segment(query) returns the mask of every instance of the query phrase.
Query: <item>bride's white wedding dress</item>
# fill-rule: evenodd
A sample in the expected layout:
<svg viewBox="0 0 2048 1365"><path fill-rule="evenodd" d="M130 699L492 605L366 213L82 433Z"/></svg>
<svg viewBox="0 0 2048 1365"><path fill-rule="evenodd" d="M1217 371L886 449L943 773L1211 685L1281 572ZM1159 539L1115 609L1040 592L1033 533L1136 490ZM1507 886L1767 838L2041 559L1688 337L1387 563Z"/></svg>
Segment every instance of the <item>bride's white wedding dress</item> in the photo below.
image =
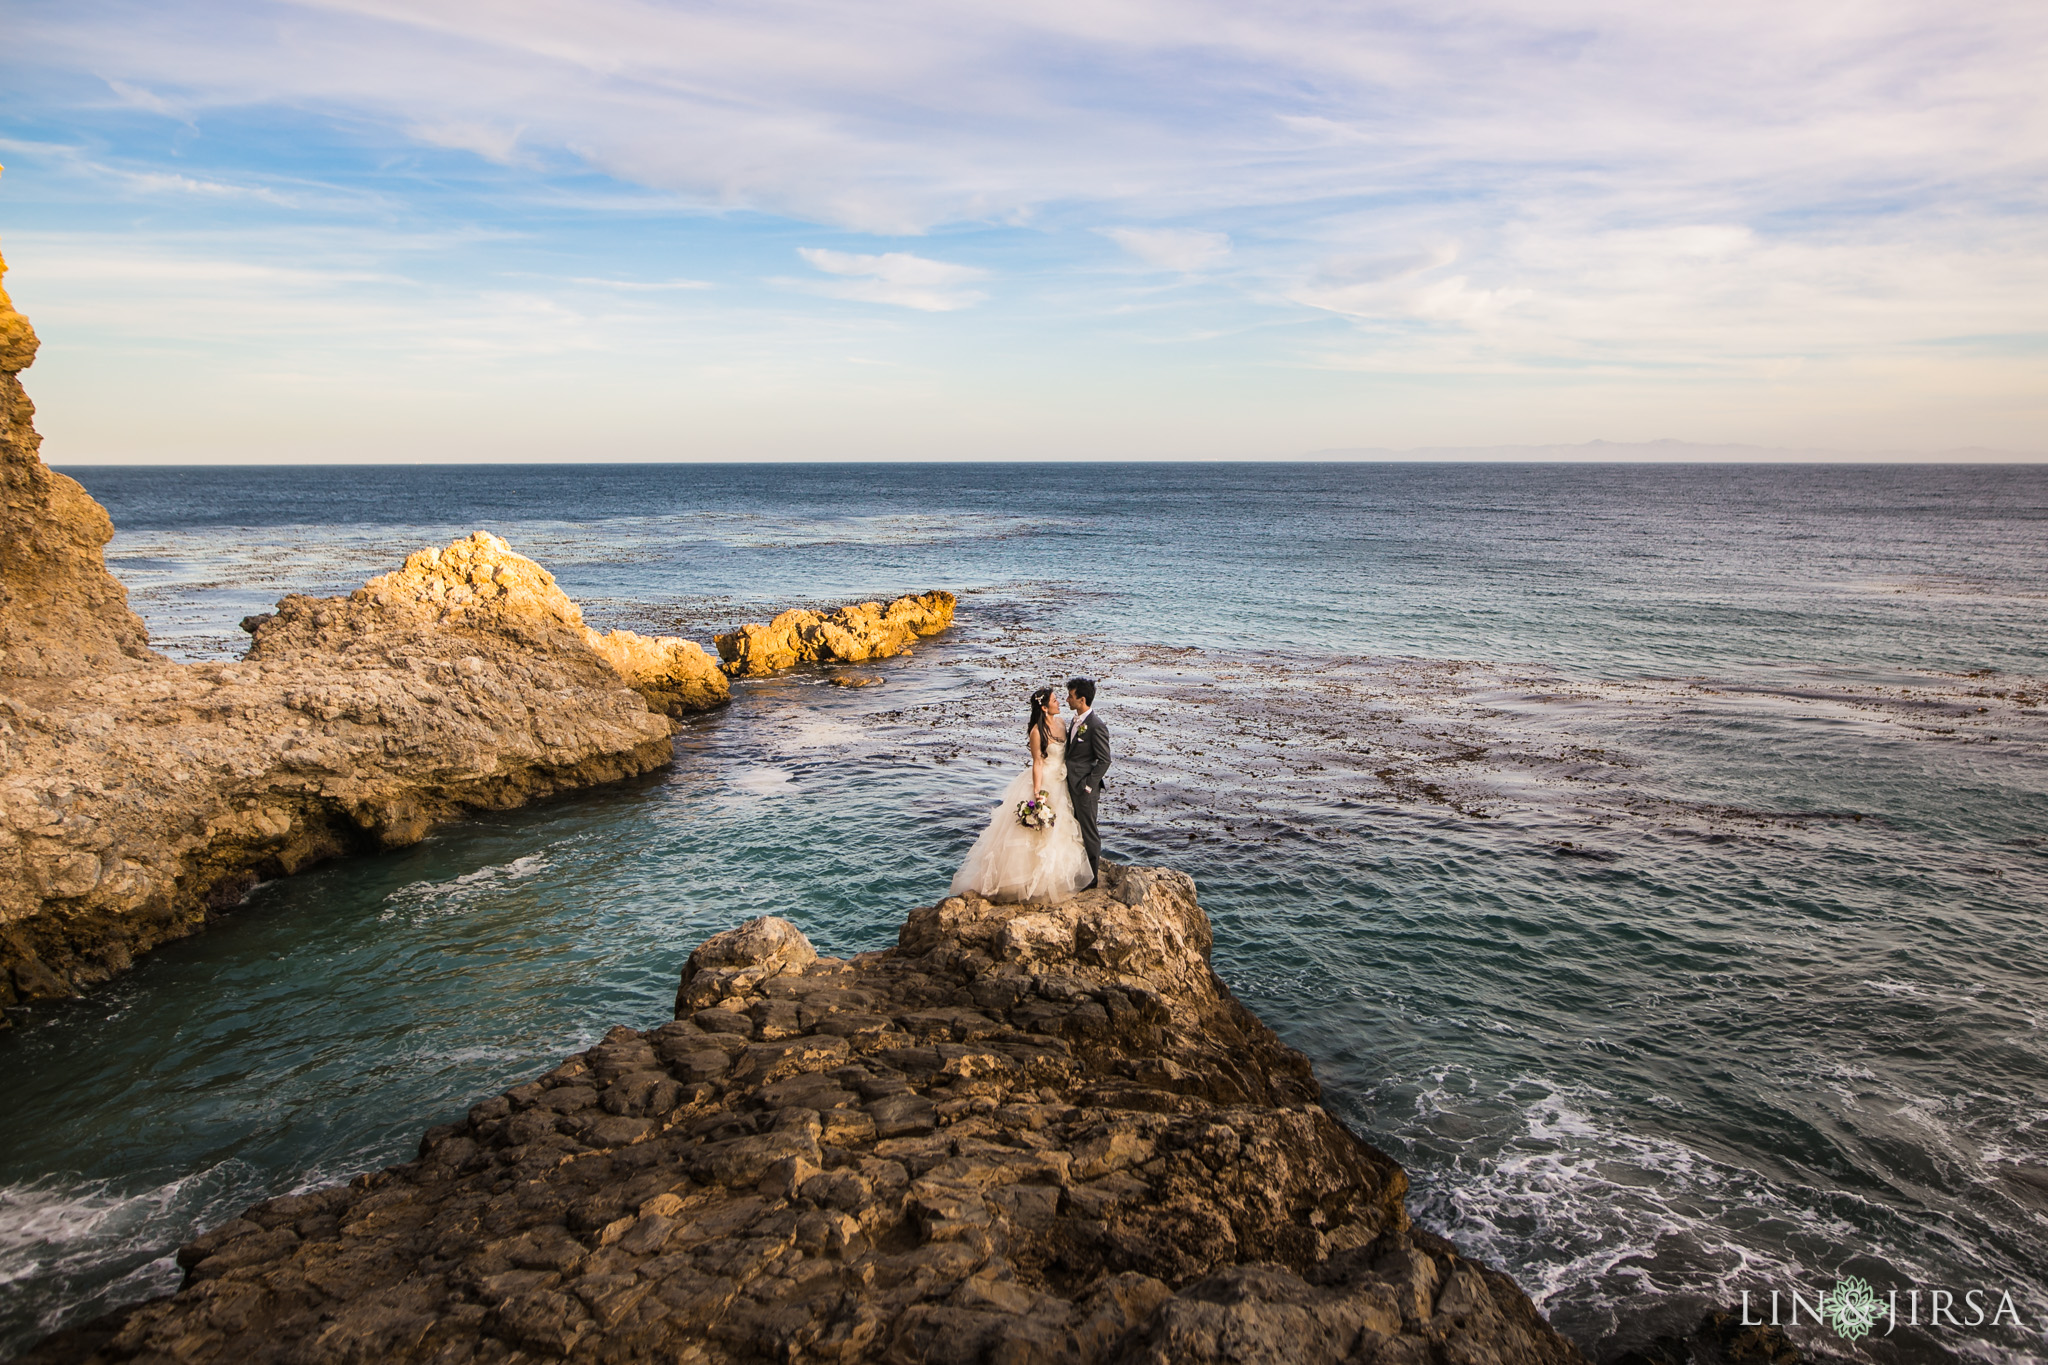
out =
<svg viewBox="0 0 2048 1365"><path fill-rule="evenodd" d="M951 895L974 894L995 902L1054 902L1066 899L1093 880L1093 873L1084 848L1065 780L1064 740L1048 744L1041 782L1056 818L1050 829L1034 829L1018 824L1017 805L1033 797L1031 769L1019 773L1005 788L992 816L951 883Z"/></svg>

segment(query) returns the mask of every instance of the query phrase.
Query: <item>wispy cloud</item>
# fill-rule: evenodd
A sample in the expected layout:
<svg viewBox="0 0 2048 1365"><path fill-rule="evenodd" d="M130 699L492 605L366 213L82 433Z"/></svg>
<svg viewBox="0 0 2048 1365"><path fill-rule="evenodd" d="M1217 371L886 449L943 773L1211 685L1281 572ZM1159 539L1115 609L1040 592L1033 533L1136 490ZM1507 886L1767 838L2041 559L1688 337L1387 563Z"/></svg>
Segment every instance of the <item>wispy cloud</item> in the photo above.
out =
<svg viewBox="0 0 2048 1365"><path fill-rule="evenodd" d="M644 281L591 277L569 277L566 283L611 289L629 292L662 292L680 290L700 290L714 288L710 282L690 279L676 279L660 281Z"/></svg>
<svg viewBox="0 0 2048 1365"><path fill-rule="evenodd" d="M1226 363L1256 432L1263 374L1435 377L1447 386L1443 423L1506 407L1558 426L1493 438L1574 440L1606 430L1598 411L1751 412L1743 385L1775 385L1804 428L1745 439L1892 441L1901 423L1962 426L1948 442L2012 443L2048 422L2037 362L2048 322L2048 10L2033 0L1801 7L1747 0L1689 9L1601 0L1474 0L1248 7L1223 0L1062 0L1011 8L912 0L879 9L842 0L661 0L223 0L194 9L128 0L16 0L0 72L29 114L6 186L77 228L129 220L144 241L170 221L218 233L222 256L245 217L368 242L345 267L484 292L515 276L575 316L551 327L613 354L713 304L728 328L751 311L783 335L848 329L860 345L917 332L890 308L965 315L951 323L1056 370L1083 337L1100 349L1070 383L1083 396L1109 365L1161 366L1159 337L1204 338L1202 365ZM1515 383L1604 375L1600 399L1548 406L1498 401ZM389 241L399 227L430 237L459 226L479 245L416 263ZM886 358L966 385L977 347ZM1207 369L1162 384L1153 424L1170 427ZM1394 435L1329 430L1311 444L1369 444ZM1850 377L1881 371L1882 401L1856 398ZM1330 399L1331 422L1394 407ZM1481 433L1415 430L1400 439L1453 443ZM800 242L811 272L775 273ZM1104 271L1105 239L1130 267ZM1998 358L1961 370L1963 351Z"/></svg>
<svg viewBox="0 0 2048 1365"><path fill-rule="evenodd" d="M817 248L799 248L798 254L816 269L841 279L828 282L807 282L809 289L843 299L890 304L926 312L947 312L969 307L986 299L986 293L965 286L988 275L983 269L897 252L868 255Z"/></svg>
<svg viewBox="0 0 2048 1365"><path fill-rule="evenodd" d="M1792 13L1762 0L1734 0L1706 11L1573 0L1472 0L1453 21L1420 4L1246 9L1220 0L1121 0L994 9L912 0L883 12L834 0L773 0L743 8L617 0L330 0L221 7L205 21L138 0L47 0L18 7L16 44L43 59L67 60L182 115L271 102L325 104L500 161L527 147L548 149L632 181L856 230L911 231L948 221L1001 221L1066 202L1181 210L1443 191L1502 207L1541 187L1622 202L1693 197L1779 206L1935 182L1972 199L1987 177L2027 184L2048 126L2036 78L2048 49L2048 20L2027 0L1991 0L1968 8L1904 2Z"/></svg>
<svg viewBox="0 0 2048 1365"><path fill-rule="evenodd" d="M1474 324L1485 322L1529 296L1527 288L1476 289L1466 276L1442 274L1460 255L1456 246L1447 245L1401 257L1335 258L1323 261L1312 278L1287 294L1292 301L1349 317L1371 320L1428 320Z"/></svg>
<svg viewBox="0 0 2048 1365"><path fill-rule="evenodd" d="M120 80L108 80L107 87L126 104L165 117L183 122L188 121L188 116L182 108L152 91Z"/></svg>
<svg viewBox="0 0 2048 1365"><path fill-rule="evenodd" d="M472 152L488 161L501 165L513 165L518 158L520 137L524 131L523 126L511 126L485 120L455 119L444 121L413 123L406 128L409 135L432 146Z"/></svg>
<svg viewBox="0 0 2048 1365"><path fill-rule="evenodd" d="M293 198L267 186L240 184L164 171L130 171L117 168L103 168L107 174L118 178L136 192L149 195L164 194L198 195L215 198L260 200L282 206L290 206L295 202Z"/></svg>
<svg viewBox="0 0 2048 1365"><path fill-rule="evenodd" d="M1231 244L1227 233L1192 229L1108 227L1101 232L1140 260L1163 269L1185 273L1192 273L1223 262L1231 255Z"/></svg>

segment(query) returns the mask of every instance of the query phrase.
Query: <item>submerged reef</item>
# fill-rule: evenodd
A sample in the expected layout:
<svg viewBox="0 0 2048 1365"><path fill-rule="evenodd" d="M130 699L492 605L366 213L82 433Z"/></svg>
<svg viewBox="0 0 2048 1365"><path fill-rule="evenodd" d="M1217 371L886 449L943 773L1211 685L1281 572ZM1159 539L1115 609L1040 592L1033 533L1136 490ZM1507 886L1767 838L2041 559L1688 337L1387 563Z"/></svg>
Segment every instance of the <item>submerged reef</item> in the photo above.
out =
<svg viewBox="0 0 2048 1365"><path fill-rule="evenodd" d="M830 1361L1304 1365L1533 1365L1582 1361L1513 1282L1409 1222L1406 1173L1323 1110L1311 1067L1235 999L1210 967L1211 930L1184 873L1105 865L1104 887L1058 905L1005 906L954 898L911 911L892 949L823 958L789 920L762 917L706 941L683 968L673 1022L610 1031L599 1046L425 1134L418 1160L335 1187L267 1201L181 1249L182 1290L55 1336L20 1358L38 1365L125 1361L676 1362Z"/></svg>

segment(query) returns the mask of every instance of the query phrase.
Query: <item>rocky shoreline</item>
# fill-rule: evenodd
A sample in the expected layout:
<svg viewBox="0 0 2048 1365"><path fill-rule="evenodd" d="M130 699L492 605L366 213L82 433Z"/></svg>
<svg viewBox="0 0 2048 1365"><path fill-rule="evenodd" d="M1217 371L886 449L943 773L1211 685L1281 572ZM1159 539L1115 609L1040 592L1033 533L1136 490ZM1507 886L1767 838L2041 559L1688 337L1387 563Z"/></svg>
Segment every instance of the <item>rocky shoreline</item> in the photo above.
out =
<svg viewBox="0 0 2048 1365"><path fill-rule="evenodd" d="M684 971L672 1022L612 1030L602 1044L425 1135L418 1160L338 1187L266 1202L181 1249L184 1289L48 1338L22 1361L719 1361L1563 1363L1582 1359L1508 1279L1409 1223L1404 1172L1322 1110L1310 1066L1232 998L1208 965L1210 931L1187 877L1169 870L1108 868L1105 888L1056 907L949 900L911 912L893 949L823 960L789 921L757 920L703 944ZM102 556L113 526L80 485L44 466L19 372L35 358L35 334L0 294L0 1006L74 993L238 902L254 882L343 854L415 843L439 822L650 771L671 760L677 717L727 704L731 678L899 655L953 621L950 592L781 615L716 637L717 662L693 641L592 630L546 571L485 531L416 555L345 597L291 596L244 623L252 642L243 660L181 666L157 655ZM1798 1358L1778 1335L1739 1330L1722 1316L1628 1358L1638 1365Z"/></svg>
<svg viewBox="0 0 2048 1365"><path fill-rule="evenodd" d="M650 772L673 758L674 718L729 701L728 672L694 641L590 629L547 571L482 530L441 549L426 549L344 598L285 597L275 611L244 620L253 642L242 661L184 665L158 656L102 554L114 531L105 510L75 481L46 467L19 372L36 358L36 334L0 289L0 1007L68 995L128 968L138 952L196 931L258 883L339 855L414 844L442 821ZM952 622L953 595L941 592L818 615L791 612L734 634L773 640L776 650L741 652L748 675L803 662L889 657Z"/></svg>
<svg viewBox="0 0 2048 1365"><path fill-rule="evenodd" d="M1209 966L1210 928L1184 873L1110 866L1104 888L1052 907L950 899L911 912L893 949L822 959L791 922L761 918L705 942L683 970L673 1022L612 1030L599 1046L425 1134L418 1160L332 1188L269 1201L182 1248L183 1290L50 1338L19 1359L39 1365L126 1361L740 1361L1449 1363L1581 1361L1511 1281L1409 1223L1405 1172L1322 1110L1310 1065L1235 1000Z"/></svg>

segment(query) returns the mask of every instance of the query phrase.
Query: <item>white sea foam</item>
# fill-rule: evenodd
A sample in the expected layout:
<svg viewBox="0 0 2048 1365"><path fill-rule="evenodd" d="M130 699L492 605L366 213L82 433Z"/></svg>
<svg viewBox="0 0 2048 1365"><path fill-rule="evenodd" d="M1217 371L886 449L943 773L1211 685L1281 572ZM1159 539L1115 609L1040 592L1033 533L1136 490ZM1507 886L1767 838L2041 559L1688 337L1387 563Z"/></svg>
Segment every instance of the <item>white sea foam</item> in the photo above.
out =
<svg viewBox="0 0 2048 1365"><path fill-rule="evenodd" d="M244 1162L230 1160L154 1186L131 1187L114 1180L90 1180L55 1176L0 1187L0 1288L27 1310L37 1333L47 1333L102 1306L174 1291L183 1278L172 1254L178 1244L250 1200L259 1174ZM0 1338L0 1354L27 1343ZM109 1265L126 1265L117 1276L106 1276Z"/></svg>
<svg viewBox="0 0 2048 1365"><path fill-rule="evenodd" d="M1539 1308L1569 1314L1569 1326L1581 1339L1606 1337L1622 1327L1629 1305L1688 1295L1703 1305L1732 1306L1743 1293L1793 1285L1825 1287L1849 1257L1872 1258L1889 1266L1900 1283L1954 1283L1957 1268L1981 1261L1951 1225L1920 1223L1892 1225L1880 1200L1853 1190L1788 1182L1713 1156L1677 1137L1631 1131L1605 1117L1606 1097L1595 1088L1525 1075L1489 1094L1473 1087L1469 1076L1425 1087L1416 1102L1419 1120L1541 1092L1518 1104L1519 1136L1508 1124L1463 1143L1453 1159L1415 1167L1417 1219L1454 1237L1469 1253L1510 1265ZM1980 1165L2006 1153L1987 1146L1971 1152L1952 1122L1990 1097L1954 1103L1924 1099L1909 1106L1933 1129L1917 1144L1987 1174ZM2036 1358L1995 1341L1950 1333L1938 1345L1961 1358L2005 1365ZM1984 1275L2025 1297L2026 1285L1985 1264ZM1842 1354L1844 1344L1829 1338L1827 1348Z"/></svg>
<svg viewBox="0 0 2048 1365"><path fill-rule="evenodd" d="M1641 1293L1693 1292L1724 1296L1730 1286L1798 1272L1799 1266L1758 1253L1743 1226L1765 1217L1797 1225L1805 1235L1842 1240L1856 1235L1850 1225L1815 1208L1793 1205L1757 1173L1727 1164L1674 1137L1629 1131L1601 1115L1608 1097L1593 1087L1563 1085L1545 1077L1524 1075L1490 1096L1433 1087L1417 1098L1419 1112L1452 1112L1473 1104L1496 1105L1535 1090L1540 1097L1519 1101L1520 1135L1509 1132L1465 1142L1458 1157L1419 1179L1418 1217L1454 1237L1473 1254L1513 1264L1535 1303L1606 1298L1596 1286L1617 1276L1634 1282ZM1740 1211L1725 1222L1705 1210Z"/></svg>
<svg viewBox="0 0 2048 1365"><path fill-rule="evenodd" d="M733 779L734 785L755 796L767 796L778 795L791 789L794 784L793 774L786 770L771 768L750 768L737 773Z"/></svg>
<svg viewBox="0 0 2048 1365"><path fill-rule="evenodd" d="M418 881L395 890L387 898L387 907L379 916L380 920L390 920L402 914L416 916L422 913L455 913L513 883L536 876L553 866L554 857L546 851L514 859L506 863L483 867L445 881Z"/></svg>

